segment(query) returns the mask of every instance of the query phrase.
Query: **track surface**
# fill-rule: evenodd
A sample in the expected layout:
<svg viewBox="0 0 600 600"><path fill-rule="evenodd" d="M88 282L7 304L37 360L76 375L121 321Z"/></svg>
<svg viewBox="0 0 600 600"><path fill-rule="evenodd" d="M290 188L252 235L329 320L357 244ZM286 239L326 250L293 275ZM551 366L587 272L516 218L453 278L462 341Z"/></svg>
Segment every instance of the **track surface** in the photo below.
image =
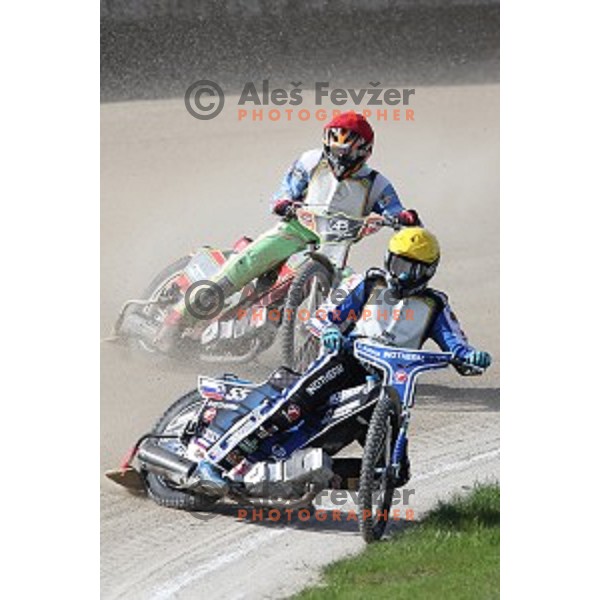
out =
<svg viewBox="0 0 600 600"><path fill-rule="evenodd" d="M321 124L317 122L238 123L228 105L218 118L204 123L191 118L180 100L104 104L101 109L102 161L102 261L101 336L107 336L121 302L137 294L161 267L202 243L227 246L238 233L257 234L274 222L266 207L286 165L303 150L319 145ZM417 207L440 239L444 256L434 284L448 293L461 322L473 342L499 356L499 224L498 86L418 88L414 103L415 123L375 122L377 141L372 164L393 180L407 205ZM226 507L208 521L158 507L148 500L132 496L102 479L102 593L104 598L281 598L318 579L318 568L336 558L360 551L363 546L354 523L296 522L288 525L244 522ZM412 424L411 450L413 478L408 487L416 489L409 503L418 517L438 499L482 481L499 478L499 360L483 378L462 379L452 371L422 377ZM202 365L193 368L152 360L106 343L102 345L101 470L116 466L136 436L148 429L167 405L194 385L197 372L219 374L219 367ZM351 262L359 269L380 263L387 238L384 233L362 243ZM273 348L256 363L237 369L238 373L257 380L278 363L278 348Z"/></svg>

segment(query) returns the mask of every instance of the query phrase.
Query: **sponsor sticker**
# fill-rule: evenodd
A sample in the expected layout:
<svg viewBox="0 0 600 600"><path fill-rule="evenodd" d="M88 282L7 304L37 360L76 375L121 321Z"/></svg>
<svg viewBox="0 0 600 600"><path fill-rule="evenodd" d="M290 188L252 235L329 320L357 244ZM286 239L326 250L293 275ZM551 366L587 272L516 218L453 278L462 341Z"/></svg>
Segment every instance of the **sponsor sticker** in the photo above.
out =
<svg viewBox="0 0 600 600"><path fill-rule="evenodd" d="M203 380L200 386L199 390L201 395L206 399L218 401L222 400L225 396L225 387L222 383L215 381L207 380Z"/></svg>
<svg viewBox="0 0 600 600"><path fill-rule="evenodd" d="M306 387L306 391L309 395L313 396L318 390L326 384L330 382L338 376L344 372L344 364L338 364L313 381L311 384Z"/></svg>
<svg viewBox="0 0 600 600"><path fill-rule="evenodd" d="M255 452L258 447L258 438L248 438L239 444L239 448L243 451L249 454Z"/></svg>
<svg viewBox="0 0 600 600"><path fill-rule="evenodd" d="M271 451L273 455L277 458L284 459L287 455L287 451L281 446L276 444L272 447Z"/></svg>
<svg viewBox="0 0 600 600"><path fill-rule="evenodd" d="M243 387L229 387L225 395L225 399L237 402L244 401L251 392L251 390Z"/></svg>
<svg viewBox="0 0 600 600"><path fill-rule="evenodd" d="M394 377L394 381L397 383L405 383L407 380L408 376L405 370L399 370L395 372Z"/></svg>
<svg viewBox="0 0 600 600"><path fill-rule="evenodd" d="M205 429L202 433L201 438L211 444L214 443L218 440L219 436L217 433L209 429Z"/></svg>
<svg viewBox="0 0 600 600"><path fill-rule="evenodd" d="M214 419L217 413L217 409L213 406L209 406L203 411L202 420L206 423L211 423Z"/></svg>
<svg viewBox="0 0 600 600"><path fill-rule="evenodd" d="M244 459L243 455L236 449L234 449L226 456L226 460L228 460L232 465L236 465Z"/></svg>
<svg viewBox="0 0 600 600"><path fill-rule="evenodd" d="M296 420L300 418L301 412L300 408L297 404L291 403L287 409L287 417L290 422L296 421Z"/></svg>

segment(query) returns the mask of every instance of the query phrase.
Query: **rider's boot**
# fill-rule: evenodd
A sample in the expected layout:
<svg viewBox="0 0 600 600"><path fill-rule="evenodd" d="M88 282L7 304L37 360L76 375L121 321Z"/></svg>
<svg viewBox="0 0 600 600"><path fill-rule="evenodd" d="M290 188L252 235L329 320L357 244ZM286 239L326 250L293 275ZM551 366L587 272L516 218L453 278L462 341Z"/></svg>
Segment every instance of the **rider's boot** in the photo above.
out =
<svg viewBox="0 0 600 600"><path fill-rule="evenodd" d="M190 479L190 487L201 488L204 493L215 496L223 496L229 490L229 483L223 478L215 465L206 460L200 460L195 470Z"/></svg>
<svg viewBox="0 0 600 600"><path fill-rule="evenodd" d="M203 301L207 304L210 310L216 304L219 310L223 310L229 298L240 289L226 276L221 276L214 281L212 286L213 290L207 287L208 297ZM202 299L201 301L201 307L203 304Z"/></svg>
<svg viewBox="0 0 600 600"><path fill-rule="evenodd" d="M205 321L207 325L212 319L216 317L222 312L226 305L227 301L238 289L227 276L222 276L214 280L208 281L198 285L197 289L190 288L190 295L185 297L185 309L184 314L189 314L192 320L199 321Z"/></svg>

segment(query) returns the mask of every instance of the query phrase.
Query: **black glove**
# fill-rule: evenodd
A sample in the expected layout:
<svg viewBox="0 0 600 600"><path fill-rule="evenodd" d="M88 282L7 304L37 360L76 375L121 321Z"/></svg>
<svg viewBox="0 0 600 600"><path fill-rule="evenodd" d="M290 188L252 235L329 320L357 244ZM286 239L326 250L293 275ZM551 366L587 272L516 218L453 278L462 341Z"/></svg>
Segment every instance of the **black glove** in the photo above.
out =
<svg viewBox="0 0 600 600"><path fill-rule="evenodd" d="M272 212L282 217L290 217L294 215L296 206L292 200L286 199L279 199L274 203Z"/></svg>

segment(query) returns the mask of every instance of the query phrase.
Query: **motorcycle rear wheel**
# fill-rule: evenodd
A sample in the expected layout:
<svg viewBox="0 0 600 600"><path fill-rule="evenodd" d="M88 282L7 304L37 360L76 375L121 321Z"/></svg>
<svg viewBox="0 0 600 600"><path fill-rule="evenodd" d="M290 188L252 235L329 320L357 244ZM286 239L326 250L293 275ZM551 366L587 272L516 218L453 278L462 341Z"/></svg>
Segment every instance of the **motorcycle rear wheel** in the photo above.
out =
<svg viewBox="0 0 600 600"><path fill-rule="evenodd" d="M392 401L388 395L383 395L378 401L370 421L365 444L361 469L358 498L359 506L359 525L361 534L366 543L371 543L380 539L385 531L393 498L394 488L389 471L392 460L394 445L400 429L400 413L397 403Z"/></svg>
<svg viewBox="0 0 600 600"><path fill-rule="evenodd" d="M318 356L320 349L320 341L307 330L306 323L307 318L313 318L318 307L326 298L332 286L332 273L323 263L315 259L311 259L301 267L290 287L281 325L281 340L284 365L298 372L304 372L307 368Z"/></svg>
<svg viewBox="0 0 600 600"><path fill-rule="evenodd" d="M156 307L152 304L140 306L136 300L132 304L122 310L113 328L113 335L119 336L134 348L140 345L147 351L153 352L154 350L150 341L156 334L161 318L156 313ZM182 274L190 259L188 255L178 259L158 273L142 293L140 300L152 303L158 299L167 287L175 281L178 276ZM161 311L165 311L164 306Z"/></svg>
<svg viewBox="0 0 600 600"><path fill-rule="evenodd" d="M155 474L144 471L142 474L145 482L148 494L157 504L165 507L189 511L200 511L210 509L219 499L196 494L174 488L163 478ZM198 390L193 390L179 399L169 407L157 422L152 432L156 434L176 434L181 432L189 420L194 417L202 401ZM183 453L183 447L180 443L180 449Z"/></svg>
<svg viewBox="0 0 600 600"><path fill-rule="evenodd" d="M145 290L142 297L145 299L151 300L158 296L166 285L181 274L190 261L190 256L183 256L166 267L157 274L148 285Z"/></svg>

